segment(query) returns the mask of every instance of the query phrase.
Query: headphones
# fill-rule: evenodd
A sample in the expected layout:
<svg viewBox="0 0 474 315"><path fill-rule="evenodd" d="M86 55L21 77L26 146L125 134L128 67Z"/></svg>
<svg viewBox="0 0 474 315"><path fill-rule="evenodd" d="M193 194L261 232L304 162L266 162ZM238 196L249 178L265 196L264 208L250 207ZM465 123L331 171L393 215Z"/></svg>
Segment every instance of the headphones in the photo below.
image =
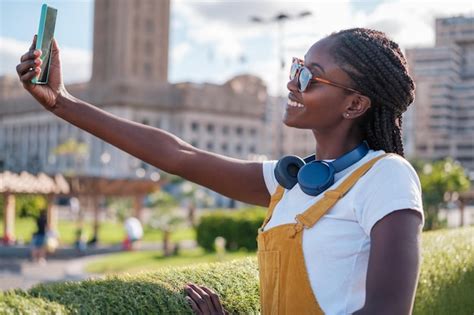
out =
<svg viewBox="0 0 474 315"><path fill-rule="evenodd" d="M312 155L302 159L300 157L292 155L284 157L277 162L274 172L276 179L280 185L288 190L292 188L298 183L302 191L307 194L315 197L324 191L334 183L334 175L359 161L368 153L369 149L368 143L364 141L354 149L335 160L331 162L316 160L316 156Z"/></svg>

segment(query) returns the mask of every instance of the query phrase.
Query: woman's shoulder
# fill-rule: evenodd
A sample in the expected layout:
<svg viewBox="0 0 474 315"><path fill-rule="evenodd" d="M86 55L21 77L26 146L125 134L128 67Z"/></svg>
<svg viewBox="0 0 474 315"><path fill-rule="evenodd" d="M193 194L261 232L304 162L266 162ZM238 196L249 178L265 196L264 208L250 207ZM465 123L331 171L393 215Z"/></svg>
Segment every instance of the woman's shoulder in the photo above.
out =
<svg viewBox="0 0 474 315"><path fill-rule="evenodd" d="M372 153L373 158L383 155L381 159L376 162L372 168L372 170L378 173L386 173L395 175L397 173L401 173L407 175L418 177L416 171L408 160L401 156L397 154L393 153L386 153L381 150L375 151Z"/></svg>
<svg viewBox="0 0 474 315"><path fill-rule="evenodd" d="M421 191L421 186L418 175L413 167L408 160L398 154L388 153L388 154L381 150L377 151L371 151L369 156L367 157L367 161L383 155L360 180L360 186L363 186L365 191L371 191L383 189L383 187L387 187L391 188L398 187L403 190L409 190L414 187L417 190Z"/></svg>

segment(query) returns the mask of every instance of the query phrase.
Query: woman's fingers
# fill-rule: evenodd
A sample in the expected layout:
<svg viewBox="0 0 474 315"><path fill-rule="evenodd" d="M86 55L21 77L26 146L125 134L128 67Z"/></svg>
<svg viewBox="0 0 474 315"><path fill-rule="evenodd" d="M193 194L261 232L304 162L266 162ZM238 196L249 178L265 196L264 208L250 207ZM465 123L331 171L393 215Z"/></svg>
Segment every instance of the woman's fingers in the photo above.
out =
<svg viewBox="0 0 474 315"><path fill-rule="evenodd" d="M41 72L40 68L31 68L33 69L26 72L26 73L20 76L20 80L24 83L28 83L36 76Z"/></svg>
<svg viewBox="0 0 474 315"><path fill-rule="evenodd" d="M214 307L214 305L211 299L211 296L199 286L198 286L194 284L190 284L197 293L205 300L207 308L208 308L211 312Z"/></svg>
<svg viewBox="0 0 474 315"><path fill-rule="evenodd" d="M39 67L42 62L39 56L41 55L41 51L35 49L37 36L35 34L31 45L28 52L21 56L20 60L20 64L17 65L16 69L21 81L24 83L30 83L29 81L41 72Z"/></svg>
<svg viewBox="0 0 474 315"><path fill-rule="evenodd" d="M211 299L213 305L216 311L220 314L224 314L224 309L220 301L219 297L215 292L208 288L203 286L200 286L200 288L208 294Z"/></svg>
<svg viewBox="0 0 474 315"><path fill-rule="evenodd" d="M213 306L209 296L202 290L196 286L192 284L188 284L185 288L186 292L191 299L195 302L198 307L200 312L204 314L211 314L211 309Z"/></svg>
<svg viewBox="0 0 474 315"><path fill-rule="evenodd" d="M30 71L34 70L34 68L38 67L41 65L41 61L39 58L34 60L29 60L21 63L16 67L17 73L21 76L26 73Z"/></svg>
<svg viewBox="0 0 474 315"><path fill-rule="evenodd" d="M188 303L196 314L202 314L202 313L199 308L197 304L195 303L193 299L188 296L185 297L185 298Z"/></svg>

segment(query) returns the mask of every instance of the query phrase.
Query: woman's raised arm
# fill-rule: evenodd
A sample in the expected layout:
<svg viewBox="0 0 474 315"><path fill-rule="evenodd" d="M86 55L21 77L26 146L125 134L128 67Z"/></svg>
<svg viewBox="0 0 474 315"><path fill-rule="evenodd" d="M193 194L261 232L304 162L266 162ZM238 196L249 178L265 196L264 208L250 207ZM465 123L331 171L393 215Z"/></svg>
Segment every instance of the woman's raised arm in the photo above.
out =
<svg viewBox="0 0 474 315"><path fill-rule="evenodd" d="M62 79L58 44L53 40L49 78L48 85L36 85L31 83L31 79L39 74L40 54L34 50L36 39L36 35L30 50L21 57L21 62L17 67L17 71L24 88L41 104L48 110L65 120L134 156L160 169L179 176L209 188L228 197L251 204L267 206L270 198L264 182L261 163L235 159L197 149L173 135L163 130L120 118L74 97L67 92Z"/></svg>

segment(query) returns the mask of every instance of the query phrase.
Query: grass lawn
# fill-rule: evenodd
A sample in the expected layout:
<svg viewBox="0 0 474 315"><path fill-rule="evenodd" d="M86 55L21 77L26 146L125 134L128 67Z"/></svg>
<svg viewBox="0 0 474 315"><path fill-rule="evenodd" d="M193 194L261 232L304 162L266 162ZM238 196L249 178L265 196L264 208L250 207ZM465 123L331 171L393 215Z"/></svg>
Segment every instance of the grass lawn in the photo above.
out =
<svg viewBox="0 0 474 315"><path fill-rule="evenodd" d="M164 257L161 251L123 252L125 253L112 254L102 259L91 263L86 266L86 271L92 273L132 273L144 271L155 271L160 268L173 266L194 265L200 263L221 262L246 257L255 257L255 253L243 251L229 253L225 253L221 259L214 253L207 253L201 248L189 250L182 250L178 256Z"/></svg>
<svg viewBox="0 0 474 315"><path fill-rule="evenodd" d="M101 225L99 232L99 238L100 244L110 245L120 243L125 239L125 232L122 223L104 222ZM36 224L34 219L30 218L17 218L15 221L15 235L18 240L22 240L26 243L30 243L32 235L36 230ZM75 222L67 221L61 221L57 223L60 236L60 242L64 245L69 245L73 244L75 238L76 224ZM192 240L196 238L195 231L193 228L183 228L171 234L172 241ZM162 241L162 231L149 229L145 228L143 242ZM87 222L84 226L85 232L89 240L92 236L92 222ZM3 231L3 221L0 221L0 227Z"/></svg>

